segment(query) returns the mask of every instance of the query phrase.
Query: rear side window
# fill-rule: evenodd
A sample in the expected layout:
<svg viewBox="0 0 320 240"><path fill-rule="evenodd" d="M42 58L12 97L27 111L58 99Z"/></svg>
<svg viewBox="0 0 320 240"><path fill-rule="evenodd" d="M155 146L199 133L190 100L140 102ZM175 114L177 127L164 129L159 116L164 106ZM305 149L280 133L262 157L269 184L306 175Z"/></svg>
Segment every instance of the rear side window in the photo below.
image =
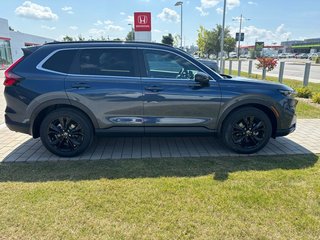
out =
<svg viewBox="0 0 320 240"><path fill-rule="evenodd" d="M62 50L60 51L59 51L52 56L44 63L42 67L45 69L63 73L68 73L71 66L73 62L75 56L77 52L77 50Z"/></svg>
<svg viewBox="0 0 320 240"><path fill-rule="evenodd" d="M80 55L76 69L76 74L91 75L116 76L121 76L132 77L136 76L134 64L134 50L128 49L109 49L105 48L103 49L87 49L81 50Z"/></svg>

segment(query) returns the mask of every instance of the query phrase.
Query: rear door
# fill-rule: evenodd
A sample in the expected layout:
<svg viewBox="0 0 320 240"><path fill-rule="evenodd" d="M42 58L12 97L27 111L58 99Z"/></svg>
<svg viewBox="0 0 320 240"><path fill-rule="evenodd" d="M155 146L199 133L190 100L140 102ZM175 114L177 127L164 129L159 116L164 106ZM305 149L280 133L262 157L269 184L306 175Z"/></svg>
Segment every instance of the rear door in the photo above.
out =
<svg viewBox="0 0 320 240"><path fill-rule="evenodd" d="M140 127L138 131L143 131L143 127L142 114L143 110L141 81L139 71L137 65L137 50L134 48L96 48L80 49L71 69L70 73L67 77L65 83L66 91L69 98L73 104L80 104L90 110L96 118L100 127L104 129L112 127Z"/></svg>

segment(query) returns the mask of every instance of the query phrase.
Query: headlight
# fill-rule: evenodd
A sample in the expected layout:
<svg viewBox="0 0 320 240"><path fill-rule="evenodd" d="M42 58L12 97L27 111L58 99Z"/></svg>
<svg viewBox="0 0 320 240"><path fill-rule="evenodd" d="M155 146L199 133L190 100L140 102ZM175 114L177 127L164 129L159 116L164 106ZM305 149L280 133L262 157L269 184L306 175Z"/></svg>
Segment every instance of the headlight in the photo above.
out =
<svg viewBox="0 0 320 240"><path fill-rule="evenodd" d="M288 90L280 89L278 90L282 95L287 96L289 96L294 97L296 94L297 93L293 90Z"/></svg>

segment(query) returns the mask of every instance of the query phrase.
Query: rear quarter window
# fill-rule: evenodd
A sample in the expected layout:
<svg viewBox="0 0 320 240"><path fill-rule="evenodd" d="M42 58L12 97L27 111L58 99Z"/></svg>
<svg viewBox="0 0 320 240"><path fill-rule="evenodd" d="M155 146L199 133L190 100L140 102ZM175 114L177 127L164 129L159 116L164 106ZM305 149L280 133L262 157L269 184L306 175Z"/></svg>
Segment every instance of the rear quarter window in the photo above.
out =
<svg viewBox="0 0 320 240"><path fill-rule="evenodd" d="M52 55L42 66L42 68L53 71L64 73L69 73L70 68L73 62L75 56L77 52L77 50L61 50Z"/></svg>

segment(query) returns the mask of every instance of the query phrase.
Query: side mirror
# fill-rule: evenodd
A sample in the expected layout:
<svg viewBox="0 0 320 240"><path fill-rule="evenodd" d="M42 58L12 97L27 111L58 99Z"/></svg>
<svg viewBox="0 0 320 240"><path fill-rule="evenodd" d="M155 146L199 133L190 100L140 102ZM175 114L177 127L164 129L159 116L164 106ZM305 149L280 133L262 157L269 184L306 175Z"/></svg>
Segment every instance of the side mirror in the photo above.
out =
<svg viewBox="0 0 320 240"><path fill-rule="evenodd" d="M210 77L210 76L202 72L198 72L195 76L195 82L200 83L200 84L205 86L210 84L209 83L209 82L211 78Z"/></svg>

